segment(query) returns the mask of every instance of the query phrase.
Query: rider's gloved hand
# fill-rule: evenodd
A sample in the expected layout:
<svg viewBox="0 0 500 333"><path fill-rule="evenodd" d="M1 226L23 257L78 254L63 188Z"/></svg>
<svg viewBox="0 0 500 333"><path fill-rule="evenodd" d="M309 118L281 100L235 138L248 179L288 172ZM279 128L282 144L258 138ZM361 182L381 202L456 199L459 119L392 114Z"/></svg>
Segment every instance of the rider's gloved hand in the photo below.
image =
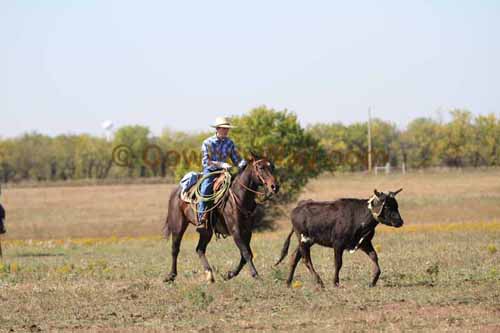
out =
<svg viewBox="0 0 500 333"><path fill-rule="evenodd" d="M238 168L241 169L245 167L247 163L247 161L243 159L242 159L238 165Z"/></svg>
<svg viewBox="0 0 500 333"><path fill-rule="evenodd" d="M221 167L226 170L228 170L232 168L232 165L224 162L224 163L221 164Z"/></svg>

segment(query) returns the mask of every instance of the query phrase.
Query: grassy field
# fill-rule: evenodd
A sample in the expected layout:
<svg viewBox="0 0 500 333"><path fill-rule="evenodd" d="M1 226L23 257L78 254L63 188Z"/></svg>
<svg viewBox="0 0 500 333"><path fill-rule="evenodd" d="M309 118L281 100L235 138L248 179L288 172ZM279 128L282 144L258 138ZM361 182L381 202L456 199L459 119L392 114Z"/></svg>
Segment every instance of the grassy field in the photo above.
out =
<svg viewBox="0 0 500 333"><path fill-rule="evenodd" d="M213 241L208 248L208 258L216 271L216 283L208 286L195 251L196 233L187 234L181 250L178 280L173 284L163 284L162 279L169 263L169 245L159 237L171 185L145 185L37 188L3 188L2 201L8 211L7 235L2 237L4 257L0 264L0 331L78 330L87 331L172 331L176 330L199 331L341 331L500 331L500 171L481 171L430 173L372 177L360 174L321 177L308 185L301 198L327 200L342 197L368 197L375 187L380 190L405 188L399 196L400 210L406 225L400 229L378 227L374 242L379 253L382 275L376 288L368 288L372 266L363 253L345 254L340 290L332 287L333 254L330 249L315 247L312 252L315 267L327 285L326 291L318 291L305 267L299 266L293 288L286 288L284 281L288 267L287 262L275 269L271 266L277 257L289 226L286 218L278 222L276 231L257 234L253 241L256 265L262 277L259 281L252 280L246 269L234 280L223 282L221 275L238 263L239 255L231 239Z"/></svg>

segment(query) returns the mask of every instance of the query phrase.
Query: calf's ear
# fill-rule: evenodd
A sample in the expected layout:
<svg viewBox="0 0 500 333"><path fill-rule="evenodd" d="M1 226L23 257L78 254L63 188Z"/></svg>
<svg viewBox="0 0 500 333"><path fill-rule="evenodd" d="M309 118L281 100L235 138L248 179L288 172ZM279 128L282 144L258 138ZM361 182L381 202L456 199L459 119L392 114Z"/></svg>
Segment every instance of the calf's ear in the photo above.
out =
<svg viewBox="0 0 500 333"><path fill-rule="evenodd" d="M398 190L394 192L394 196L395 196L404 189L402 188L398 189Z"/></svg>
<svg viewBox="0 0 500 333"><path fill-rule="evenodd" d="M382 193L378 192L375 188L374 191L375 196L379 197L381 194Z"/></svg>

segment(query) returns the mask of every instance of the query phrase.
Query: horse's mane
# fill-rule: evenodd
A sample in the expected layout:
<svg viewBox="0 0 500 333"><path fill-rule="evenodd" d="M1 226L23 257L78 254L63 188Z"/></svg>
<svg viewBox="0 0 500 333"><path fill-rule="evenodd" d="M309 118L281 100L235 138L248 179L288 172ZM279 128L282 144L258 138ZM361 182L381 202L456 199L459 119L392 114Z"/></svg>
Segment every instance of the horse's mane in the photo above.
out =
<svg viewBox="0 0 500 333"><path fill-rule="evenodd" d="M242 174L245 169L246 171L246 168L254 161L249 161L241 168L240 168L237 174L238 175Z"/></svg>
<svg viewBox="0 0 500 333"><path fill-rule="evenodd" d="M250 161L241 168L239 168L238 172L236 174L233 178L231 184L235 182L236 180L240 178L243 173L249 166L250 162L251 163Z"/></svg>

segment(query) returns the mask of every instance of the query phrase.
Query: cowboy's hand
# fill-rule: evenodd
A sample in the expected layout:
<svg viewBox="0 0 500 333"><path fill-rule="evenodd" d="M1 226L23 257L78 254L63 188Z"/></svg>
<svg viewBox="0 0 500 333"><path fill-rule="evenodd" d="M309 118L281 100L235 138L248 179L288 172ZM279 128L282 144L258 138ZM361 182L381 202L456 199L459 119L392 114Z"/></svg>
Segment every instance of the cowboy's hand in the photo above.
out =
<svg viewBox="0 0 500 333"><path fill-rule="evenodd" d="M243 168L247 165L247 161L243 159L242 159L238 165L238 168L241 169Z"/></svg>
<svg viewBox="0 0 500 333"><path fill-rule="evenodd" d="M221 167L226 170L228 170L232 168L232 165L228 164L230 163L225 163L225 162L221 164Z"/></svg>

